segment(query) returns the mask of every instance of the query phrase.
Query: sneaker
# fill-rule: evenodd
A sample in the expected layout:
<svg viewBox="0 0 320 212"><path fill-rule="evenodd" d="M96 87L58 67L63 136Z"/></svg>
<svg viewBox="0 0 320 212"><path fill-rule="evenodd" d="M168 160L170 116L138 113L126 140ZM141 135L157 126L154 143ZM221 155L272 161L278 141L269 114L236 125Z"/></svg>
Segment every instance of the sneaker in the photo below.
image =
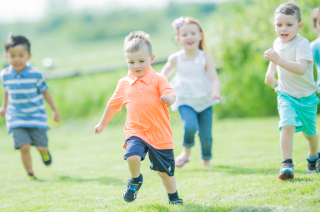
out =
<svg viewBox="0 0 320 212"><path fill-rule="evenodd" d="M174 205L183 205L183 200L178 198L179 199L169 200L169 204Z"/></svg>
<svg viewBox="0 0 320 212"><path fill-rule="evenodd" d="M47 165L47 166L51 164L52 163L52 159L51 155L49 151L44 151L46 152L40 152L42 159L45 165Z"/></svg>
<svg viewBox="0 0 320 212"><path fill-rule="evenodd" d="M36 175L35 177L34 173L30 173L29 172L28 177L30 181L33 180L37 180Z"/></svg>
<svg viewBox="0 0 320 212"><path fill-rule="evenodd" d="M319 158L316 161L312 162L311 162L307 160L308 161L306 174L315 173L319 173L320 171L320 153L317 154L319 154Z"/></svg>
<svg viewBox="0 0 320 212"><path fill-rule="evenodd" d="M282 165L280 169L279 175L279 179L282 180L286 180L295 178L294 177L294 165L291 163L282 163Z"/></svg>
<svg viewBox="0 0 320 212"><path fill-rule="evenodd" d="M127 186L122 195L123 199L127 202L133 202L137 197L138 192L142 185L143 181L142 179L140 182L136 182L132 177L128 180L127 185Z"/></svg>

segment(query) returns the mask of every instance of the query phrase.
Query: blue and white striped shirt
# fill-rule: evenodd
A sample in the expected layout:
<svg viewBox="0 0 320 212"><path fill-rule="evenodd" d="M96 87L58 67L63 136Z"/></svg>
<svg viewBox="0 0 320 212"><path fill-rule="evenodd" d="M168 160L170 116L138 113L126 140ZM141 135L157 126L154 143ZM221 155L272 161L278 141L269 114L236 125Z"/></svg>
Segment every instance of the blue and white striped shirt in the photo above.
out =
<svg viewBox="0 0 320 212"><path fill-rule="evenodd" d="M8 104L5 117L8 130L9 134L12 129L20 127L33 128L49 129L47 123L47 116L44 103L43 102L43 97L42 93L49 88L46 82L42 75L40 70L32 66L28 66L20 72L16 72L11 65L1 70L1 79L2 85L8 94Z"/></svg>

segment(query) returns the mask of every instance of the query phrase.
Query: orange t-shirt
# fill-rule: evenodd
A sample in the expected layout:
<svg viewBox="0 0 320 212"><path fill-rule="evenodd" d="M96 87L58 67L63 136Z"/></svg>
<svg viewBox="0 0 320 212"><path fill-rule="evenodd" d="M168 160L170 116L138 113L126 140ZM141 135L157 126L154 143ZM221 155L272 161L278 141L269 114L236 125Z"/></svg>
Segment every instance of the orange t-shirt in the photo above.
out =
<svg viewBox="0 0 320 212"><path fill-rule="evenodd" d="M140 79L136 78L130 71L127 76L119 80L116 90L109 101L107 106L111 108L116 109L120 112L123 105L125 105L127 109L127 116L124 128L126 139L132 136L137 136L152 146L157 149L173 149L173 138L170 126L170 119L167 105L160 101L160 97L164 94L175 94L174 90L171 87L166 77L154 71L151 66L147 74ZM123 147L125 148L125 143Z"/></svg>

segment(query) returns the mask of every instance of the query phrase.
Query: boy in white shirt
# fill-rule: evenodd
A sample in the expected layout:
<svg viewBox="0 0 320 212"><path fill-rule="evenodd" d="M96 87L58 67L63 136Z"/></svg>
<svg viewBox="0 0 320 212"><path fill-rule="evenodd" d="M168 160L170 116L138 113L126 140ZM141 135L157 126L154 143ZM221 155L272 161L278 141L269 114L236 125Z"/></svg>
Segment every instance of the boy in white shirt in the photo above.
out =
<svg viewBox="0 0 320 212"><path fill-rule="evenodd" d="M280 144L283 160L279 175L280 180L294 179L294 166L292 161L293 141L293 133L301 131L308 141L309 152L308 159L307 173L316 173L320 172L320 153L318 153L318 142L319 138L316 132L316 121L317 107L319 100L315 93L320 91L314 80L313 71L313 57L308 40L296 33L302 28L300 9L294 2L290 2L282 4L276 9L274 17L274 26L278 37L274 42L273 49L268 49L264 54L270 61L266 76L265 83L273 89L277 83L278 85L275 89L278 95L278 109L280 117L279 128L281 131ZM275 72L278 72L278 82L275 78Z"/></svg>

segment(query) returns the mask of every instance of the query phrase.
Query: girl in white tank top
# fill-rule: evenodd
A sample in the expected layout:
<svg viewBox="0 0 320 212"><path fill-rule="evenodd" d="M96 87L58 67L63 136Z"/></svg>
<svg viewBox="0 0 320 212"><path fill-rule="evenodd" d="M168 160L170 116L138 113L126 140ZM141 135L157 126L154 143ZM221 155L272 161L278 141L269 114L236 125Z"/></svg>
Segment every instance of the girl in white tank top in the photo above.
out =
<svg viewBox="0 0 320 212"><path fill-rule="evenodd" d="M211 55L203 50L204 46L204 37L203 32L197 20L189 17L185 18L181 17L175 20L172 24L176 31L176 39L182 50L175 53L169 56L168 61L160 72L168 78L176 69L176 73L170 84L175 91L177 97L176 102L170 107L174 111L179 110L184 126L183 152L175 158L176 167L181 167L186 163L190 161L190 153L191 149L194 145L194 135L198 130L201 144L201 150L204 167L210 167L209 161L212 157L212 137L211 133L212 123L212 106L222 101L220 93L220 82L216 70L214 66L214 62Z"/></svg>

